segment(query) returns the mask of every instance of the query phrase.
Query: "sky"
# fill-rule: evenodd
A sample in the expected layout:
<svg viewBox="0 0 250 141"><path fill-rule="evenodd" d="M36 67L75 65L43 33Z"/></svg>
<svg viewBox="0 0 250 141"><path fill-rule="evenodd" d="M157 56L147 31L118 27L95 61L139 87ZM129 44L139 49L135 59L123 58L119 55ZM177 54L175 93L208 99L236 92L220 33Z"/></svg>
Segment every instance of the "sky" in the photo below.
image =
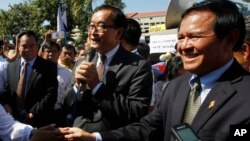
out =
<svg viewBox="0 0 250 141"><path fill-rule="evenodd" d="M134 12L144 12L161 11L166 11L169 3L169 0L121 0L126 4L126 8L124 10L125 13ZM9 9L8 5L11 4L15 4L25 1L23 0L0 0L0 9L4 9L5 10ZM93 0L96 2L92 5L94 6L98 6L104 0Z"/></svg>
<svg viewBox="0 0 250 141"><path fill-rule="evenodd" d="M167 10L169 3L172 0L121 0L126 4L126 8L124 10L125 13L134 12L145 12L162 11L167 11ZM15 4L25 1L23 0L0 0L0 9L2 9L6 10L10 7L7 6L10 4ZM95 7L101 4L105 0L92 0L94 1L93 6ZM234 1L243 3L248 5L248 9L250 9L250 3L244 3L243 0L232 0ZM203 1L201 0L193 0L196 1ZM184 1L186 0L182 0Z"/></svg>

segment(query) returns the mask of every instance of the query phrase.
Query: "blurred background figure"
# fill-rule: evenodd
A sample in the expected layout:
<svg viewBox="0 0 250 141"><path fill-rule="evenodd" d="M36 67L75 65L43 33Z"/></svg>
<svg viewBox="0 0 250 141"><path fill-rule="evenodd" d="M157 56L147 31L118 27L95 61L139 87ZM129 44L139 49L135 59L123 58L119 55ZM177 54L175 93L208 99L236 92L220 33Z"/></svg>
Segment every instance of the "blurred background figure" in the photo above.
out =
<svg viewBox="0 0 250 141"><path fill-rule="evenodd" d="M80 59L86 57L87 51L90 47L90 43L88 41L83 45L78 47L76 53L77 51L75 58L75 62Z"/></svg>
<svg viewBox="0 0 250 141"><path fill-rule="evenodd" d="M152 67L154 74L155 78L155 82L153 86L153 92L152 96L151 103L150 111L152 111L154 107L158 105L160 102L162 98L164 91L166 88L169 82L170 81L175 78L181 75L186 73L186 72L183 67L183 63L180 57L181 56L175 56L175 54L171 53L167 53L162 55L160 59L162 61L164 61L165 62L160 62L156 64L152 65ZM164 55L165 55L168 54L168 57L162 57ZM165 61L164 60L162 59L165 59Z"/></svg>
<svg viewBox="0 0 250 141"><path fill-rule="evenodd" d="M126 50L139 55L137 48L137 46L138 46L141 35L142 34L140 25L136 20L129 18L127 20L127 27L124 34L122 41L121 39L121 44L125 49Z"/></svg>
<svg viewBox="0 0 250 141"><path fill-rule="evenodd" d="M144 43L139 43L137 47L138 52L141 56L147 60L149 60L150 50L150 46L148 44Z"/></svg>
<svg viewBox="0 0 250 141"><path fill-rule="evenodd" d="M246 34L244 42L242 46L239 50L235 51L234 52L234 56L238 62L242 65L242 67L248 71L250 71L250 15L246 15L245 17L244 15L246 27Z"/></svg>
<svg viewBox="0 0 250 141"><path fill-rule="evenodd" d="M42 45L41 49L42 51L43 56L42 57L47 60L49 60L57 64L57 68L58 74L57 73L58 87L58 92L57 101L55 105L55 110L59 109L60 107L60 103L62 100L62 99L64 96L67 86L70 85L72 76L73 76L71 72L67 69L58 64L58 60L60 53L60 49L59 45L56 42L50 41Z"/></svg>
<svg viewBox="0 0 250 141"><path fill-rule="evenodd" d="M59 56L58 64L59 64L64 67L68 69L71 73L72 71L72 70L74 63L76 52L74 46L67 44L65 45L63 45L61 51L60 55Z"/></svg>

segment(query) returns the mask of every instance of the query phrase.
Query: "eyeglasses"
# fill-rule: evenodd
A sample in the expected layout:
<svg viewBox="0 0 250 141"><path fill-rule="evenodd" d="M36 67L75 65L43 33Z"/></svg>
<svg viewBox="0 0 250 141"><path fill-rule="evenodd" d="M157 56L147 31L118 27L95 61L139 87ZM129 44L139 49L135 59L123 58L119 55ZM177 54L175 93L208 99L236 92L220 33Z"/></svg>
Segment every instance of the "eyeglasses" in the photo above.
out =
<svg viewBox="0 0 250 141"><path fill-rule="evenodd" d="M89 32L91 32L95 30L97 33L104 33L107 28L119 28L117 26L113 25L98 24L97 25L95 24L91 24L87 26L88 33Z"/></svg>

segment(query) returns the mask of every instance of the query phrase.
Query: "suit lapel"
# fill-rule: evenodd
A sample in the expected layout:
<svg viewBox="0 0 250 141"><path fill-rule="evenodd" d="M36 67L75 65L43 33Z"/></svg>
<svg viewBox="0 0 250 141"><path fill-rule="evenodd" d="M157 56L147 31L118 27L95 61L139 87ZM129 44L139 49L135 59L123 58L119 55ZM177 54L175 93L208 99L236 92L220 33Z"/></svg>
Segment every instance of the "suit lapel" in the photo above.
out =
<svg viewBox="0 0 250 141"><path fill-rule="evenodd" d="M219 112L219 110L228 100L229 99L235 94L235 90L228 81L224 82L220 82L216 83L212 90L210 92L207 97L202 104L193 121L192 126L193 127L195 131L199 131L206 122L217 112Z"/></svg>
<svg viewBox="0 0 250 141"><path fill-rule="evenodd" d="M27 82L27 87L26 94L28 92L31 86L31 85L37 76L38 74L37 70L39 66L40 62L39 64L40 60L39 57L37 57L32 67L31 73L29 77L29 80Z"/></svg>
<svg viewBox="0 0 250 141"><path fill-rule="evenodd" d="M234 89L232 85L242 80L242 76L250 74L246 71L234 60L233 64L228 69L215 84L214 86L202 104L194 120L192 125L195 130L195 131L199 131L206 122L215 114L216 114L233 95L236 94L236 90Z"/></svg>
<svg viewBox="0 0 250 141"><path fill-rule="evenodd" d="M15 68L11 68L10 67L10 71L13 69L14 71L14 77L12 77L16 79L13 81L15 85L14 87L16 91L18 83L20 75L21 63L21 59L19 56L19 60L18 58L16 62L15 60L15 63L13 67Z"/></svg>
<svg viewBox="0 0 250 141"><path fill-rule="evenodd" d="M176 94L176 99L175 97L176 101L174 102L173 109L173 115L172 120L173 125L182 122L182 118L184 113L187 99L190 91L190 87L188 82L191 76L192 75L187 75L189 76L185 78L179 86L180 89L179 90Z"/></svg>
<svg viewBox="0 0 250 141"><path fill-rule="evenodd" d="M113 83L114 79L115 81L116 75L118 71L123 65L124 63L121 61L125 59L124 56L124 55L121 45L113 57L110 63L108 68L105 72L103 79L103 83L104 82L107 84L111 84L112 81Z"/></svg>

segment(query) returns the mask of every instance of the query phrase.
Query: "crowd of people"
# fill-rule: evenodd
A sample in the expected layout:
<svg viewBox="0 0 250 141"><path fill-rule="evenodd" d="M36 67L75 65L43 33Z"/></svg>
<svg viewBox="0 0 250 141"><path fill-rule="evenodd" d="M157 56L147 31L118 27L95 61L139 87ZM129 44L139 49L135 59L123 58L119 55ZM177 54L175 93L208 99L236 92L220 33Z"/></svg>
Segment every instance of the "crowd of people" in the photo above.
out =
<svg viewBox="0 0 250 141"><path fill-rule="evenodd" d="M150 60L150 47L146 44L140 44L141 30L140 25L136 20L127 18L121 10L111 5L101 5L95 9L88 27L88 35L87 42L79 48L66 44L51 39L51 31L45 34L43 43L38 46L38 36L32 31L23 31L17 35L12 55L7 55L6 50L8 43L4 41L0 53L0 140L5 141L15 140L20 141L58 141L64 140L77 141L82 140L91 141L150 140L154 141L159 140L170 141L175 140L170 128L181 123L188 123L197 134L202 141L227 141L230 137L230 125L248 125L250 120L250 112L246 109L250 106L248 90L250 83L250 58L249 52L250 32L248 16L243 17L235 3L228 0L206 0L195 4L182 14L177 36L176 52L166 53L161 56L161 62L153 65Z"/></svg>

